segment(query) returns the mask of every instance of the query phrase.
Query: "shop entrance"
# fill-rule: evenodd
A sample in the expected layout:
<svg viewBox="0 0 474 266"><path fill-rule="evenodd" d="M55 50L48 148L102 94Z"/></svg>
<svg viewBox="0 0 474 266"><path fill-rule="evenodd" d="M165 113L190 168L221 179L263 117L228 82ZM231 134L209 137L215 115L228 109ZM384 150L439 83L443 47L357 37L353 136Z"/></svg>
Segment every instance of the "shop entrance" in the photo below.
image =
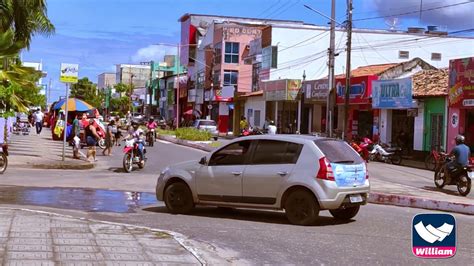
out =
<svg viewBox="0 0 474 266"><path fill-rule="evenodd" d="M414 130L414 116L408 116L408 110L392 110L392 143L395 144L408 152L413 150Z"/></svg>
<svg viewBox="0 0 474 266"><path fill-rule="evenodd" d="M465 122L465 130L466 146L467 144L470 148L472 154L474 154L474 109L466 109ZM474 155L470 155L473 156L474 156Z"/></svg>
<svg viewBox="0 0 474 266"><path fill-rule="evenodd" d="M372 138L373 122L373 112L371 111L358 111L357 114L357 133L359 137L367 137Z"/></svg>

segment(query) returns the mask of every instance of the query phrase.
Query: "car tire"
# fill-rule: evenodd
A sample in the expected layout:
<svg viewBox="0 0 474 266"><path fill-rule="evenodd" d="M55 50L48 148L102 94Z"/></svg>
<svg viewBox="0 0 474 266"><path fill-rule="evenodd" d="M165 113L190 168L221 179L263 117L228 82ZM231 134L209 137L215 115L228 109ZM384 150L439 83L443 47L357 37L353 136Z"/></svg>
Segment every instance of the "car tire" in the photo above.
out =
<svg viewBox="0 0 474 266"><path fill-rule="evenodd" d="M292 192L285 201L284 207L287 218L292 224L299 225L310 225L314 223L318 217L319 213L319 205L316 199L313 194L308 191L300 189Z"/></svg>
<svg viewBox="0 0 474 266"><path fill-rule="evenodd" d="M342 209L338 209L330 210L329 211L333 217L339 220L349 220L356 216L360 209L360 206L355 206L346 208Z"/></svg>
<svg viewBox="0 0 474 266"><path fill-rule="evenodd" d="M185 214L190 212L194 207L194 203L191 191L185 183L181 182L177 182L170 185L165 189L164 198L165 204L167 208L171 213L176 214Z"/></svg>

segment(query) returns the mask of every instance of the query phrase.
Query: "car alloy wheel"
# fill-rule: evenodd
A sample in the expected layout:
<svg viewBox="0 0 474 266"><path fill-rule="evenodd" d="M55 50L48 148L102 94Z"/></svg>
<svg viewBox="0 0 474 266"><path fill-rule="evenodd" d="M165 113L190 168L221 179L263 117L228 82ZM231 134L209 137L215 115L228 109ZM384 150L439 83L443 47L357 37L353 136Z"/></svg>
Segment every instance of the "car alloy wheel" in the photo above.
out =
<svg viewBox="0 0 474 266"><path fill-rule="evenodd" d="M360 207L361 206L352 206L354 207L341 208L329 211L334 218L341 220L348 220L356 216L359 211Z"/></svg>
<svg viewBox="0 0 474 266"><path fill-rule="evenodd" d="M164 197L165 204L167 208L171 213L178 214L185 214L190 212L194 208L194 204L191 191L185 183L180 182L170 184L165 190Z"/></svg>
<svg viewBox="0 0 474 266"><path fill-rule="evenodd" d="M314 196L309 192L305 190L296 190L289 195L285 202L285 212L288 219L292 224L301 225L310 225L314 223L318 216L319 212L319 206Z"/></svg>

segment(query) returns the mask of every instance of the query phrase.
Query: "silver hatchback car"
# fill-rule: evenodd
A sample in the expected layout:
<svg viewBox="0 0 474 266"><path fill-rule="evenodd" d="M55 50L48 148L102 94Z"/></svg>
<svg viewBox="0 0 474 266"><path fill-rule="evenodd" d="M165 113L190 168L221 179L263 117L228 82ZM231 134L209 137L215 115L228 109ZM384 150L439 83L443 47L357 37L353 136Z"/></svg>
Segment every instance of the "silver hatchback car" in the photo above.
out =
<svg viewBox="0 0 474 266"><path fill-rule="evenodd" d="M370 187L366 165L363 159L344 141L335 139L296 135L260 135L239 138L225 146L214 151L200 160L185 162L168 167L162 171L158 179L156 189L157 199L164 201L168 210L173 213L186 213L192 210L195 205L209 205L225 207L235 207L277 209L284 209L290 223L301 225L309 225L315 222L320 210L328 210L336 219L351 219L358 213L360 206L366 204Z"/></svg>

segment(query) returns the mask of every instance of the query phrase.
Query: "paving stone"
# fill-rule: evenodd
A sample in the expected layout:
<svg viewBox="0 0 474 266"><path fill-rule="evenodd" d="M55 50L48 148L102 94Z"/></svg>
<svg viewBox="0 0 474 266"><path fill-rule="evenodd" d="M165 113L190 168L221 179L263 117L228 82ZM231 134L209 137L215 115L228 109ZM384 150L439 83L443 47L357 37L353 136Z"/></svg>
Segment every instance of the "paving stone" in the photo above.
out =
<svg viewBox="0 0 474 266"><path fill-rule="evenodd" d="M94 235L90 233L52 233L52 237L54 238L61 239L67 238L65 239L93 239L94 237Z"/></svg>
<svg viewBox="0 0 474 266"><path fill-rule="evenodd" d="M110 253L103 253L104 257L106 260L123 261L147 261L148 259L145 255L141 254L130 254Z"/></svg>
<svg viewBox="0 0 474 266"><path fill-rule="evenodd" d="M68 261L64 262L60 262L56 264L58 265L63 266L99 266L106 265L102 262L98 262L90 261L91 262L84 261L80 262L74 261Z"/></svg>
<svg viewBox="0 0 474 266"><path fill-rule="evenodd" d="M27 260L29 261L21 260L9 260L8 262L3 265L8 266L53 266L56 264L52 261L40 260Z"/></svg>
<svg viewBox="0 0 474 266"><path fill-rule="evenodd" d="M103 246L105 247L100 247L100 250L104 253L139 253L143 252L143 249L140 247L117 247L109 246L111 247Z"/></svg>
<svg viewBox="0 0 474 266"><path fill-rule="evenodd" d="M139 238L137 239L139 243L147 247L176 247L176 241L173 239L151 239L145 238L147 239Z"/></svg>
<svg viewBox="0 0 474 266"><path fill-rule="evenodd" d="M125 247L135 247L137 246L137 242L133 241L112 240L110 240L96 239L96 241L97 245L102 246L106 246Z"/></svg>
<svg viewBox="0 0 474 266"><path fill-rule="evenodd" d="M6 242L9 244L29 245L50 245L52 244L52 240L50 239L46 239L34 238L30 239L26 238L11 238Z"/></svg>
<svg viewBox="0 0 474 266"><path fill-rule="evenodd" d="M81 253L96 253L100 251L98 247L96 246L77 246L71 245L73 246L54 246L53 248L55 252L59 253L63 252L68 253L76 253L74 252Z"/></svg>
<svg viewBox="0 0 474 266"><path fill-rule="evenodd" d="M101 261L105 258L99 253L57 253L57 258L62 261L73 261L71 260L80 261Z"/></svg>
<svg viewBox="0 0 474 266"><path fill-rule="evenodd" d="M155 254L151 253L147 255L154 261L163 262L188 263L199 263L199 262L194 256L190 255L174 256L176 255L169 255Z"/></svg>
<svg viewBox="0 0 474 266"><path fill-rule="evenodd" d="M111 240L123 240L134 241L135 239L132 235L118 234L102 234L98 233L100 234L96 234L96 239Z"/></svg>
<svg viewBox="0 0 474 266"><path fill-rule="evenodd" d="M21 245L9 244L8 246L7 244L7 249L9 252L12 251L33 251L31 252L37 251L52 252L53 250L52 246L48 245Z"/></svg>
<svg viewBox="0 0 474 266"><path fill-rule="evenodd" d="M93 241L92 241L89 239L64 239L54 238L53 241L55 245L76 245L89 246L94 245Z"/></svg>
<svg viewBox="0 0 474 266"><path fill-rule="evenodd" d="M151 262L145 261L142 262L138 261L123 261L119 262L113 261L107 261L106 260L105 265L110 266L152 266L157 264Z"/></svg>
<svg viewBox="0 0 474 266"><path fill-rule="evenodd" d="M54 228L54 227L50 229L52 233L91 233L91 229L90 231L89 228L85 227L80 228L68 227L58 227Z"/></svg>
<svg viewBox="0 0 474 266"><path fill-rule="evenodd" d="M49 260L53 259L53 253L51 252L8 252L5 257L8 259L13 260Z"/></svg>
<svg viewBox="0 0 474 266"><path fill-rule="evenodd" d="M50 237L49 233L41 232L10 232L10 237L28 238L50 238Z"/></svg>

